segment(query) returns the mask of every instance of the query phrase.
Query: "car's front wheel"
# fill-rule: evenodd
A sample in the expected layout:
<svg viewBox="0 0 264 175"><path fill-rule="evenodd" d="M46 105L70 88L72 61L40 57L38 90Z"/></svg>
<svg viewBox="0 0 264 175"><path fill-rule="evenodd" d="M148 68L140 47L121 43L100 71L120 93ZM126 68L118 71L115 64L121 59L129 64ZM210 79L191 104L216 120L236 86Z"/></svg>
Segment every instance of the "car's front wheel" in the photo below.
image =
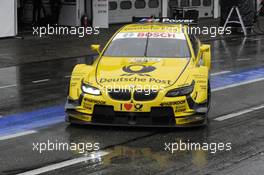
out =
<svg viewBox="0 0 264 175"><path fill-rule="evenodd" d="M208 81L207 96L207 109L206 116L205 121L206 119L206 124L210 123L209 122L209 114L211 106L211 90L210 81Z"/></svg>

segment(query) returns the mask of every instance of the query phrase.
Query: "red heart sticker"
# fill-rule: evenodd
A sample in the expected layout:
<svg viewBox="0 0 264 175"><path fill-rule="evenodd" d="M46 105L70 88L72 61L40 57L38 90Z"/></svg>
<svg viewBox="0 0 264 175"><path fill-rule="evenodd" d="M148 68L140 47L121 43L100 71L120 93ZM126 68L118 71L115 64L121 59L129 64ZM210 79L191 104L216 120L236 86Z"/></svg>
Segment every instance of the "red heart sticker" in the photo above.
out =
<svg viewBox="0 0 264 175"><path fill-rule="evenodd" d="M125 103L124 106L126 110L131 110L131 109L133 105L128 103Z"/></svg>

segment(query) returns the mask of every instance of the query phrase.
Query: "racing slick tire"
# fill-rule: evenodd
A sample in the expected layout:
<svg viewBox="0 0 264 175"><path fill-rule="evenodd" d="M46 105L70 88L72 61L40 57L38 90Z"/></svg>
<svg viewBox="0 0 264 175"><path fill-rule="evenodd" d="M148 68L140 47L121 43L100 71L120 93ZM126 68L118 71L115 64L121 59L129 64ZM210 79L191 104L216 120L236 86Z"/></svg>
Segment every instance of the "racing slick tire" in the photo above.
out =
<svg viewBox="0 0 264 175"><path fill-rule="evenodd" d="M209 118L209 114L211 106L211 89L210 82L208 82L208 88L207 103L207 111L205 115L204 124L200 127L204 128L207 128L210 122Z"/></svg>
<svg viewBox="0 0 264 175"><path fill-rule="evenodd" d="M205 121L206 119L206 124L205 125L209 124L210 120L209 119L209 114L211 106L211 89L210 82L208 82L208 93L207 100L208 98L207 103L207 110L206 117Z"/></svg>

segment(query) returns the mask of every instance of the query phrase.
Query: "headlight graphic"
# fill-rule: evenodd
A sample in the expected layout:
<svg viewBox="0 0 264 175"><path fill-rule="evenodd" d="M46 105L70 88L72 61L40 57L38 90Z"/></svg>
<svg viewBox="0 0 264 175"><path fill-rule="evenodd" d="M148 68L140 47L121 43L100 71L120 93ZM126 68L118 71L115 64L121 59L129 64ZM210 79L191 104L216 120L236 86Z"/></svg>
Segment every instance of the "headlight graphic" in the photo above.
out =
<svg viewBox="0 0 264 175"><path fill-rule="evenodd" d="M85 84L83 83L81 87L83 92L88 94L95 95L101 95L101 93L99 89L94 87L87 84Z"/></svg>
<svg viewBox="0 0 264 175"><path fill-rule="evenodd" d="M194 80L190 86L188 86L176 89L171 90L167 92L166 97L173 97L184 96L192 93L192 92L194 88L195 83Z"/></svg>

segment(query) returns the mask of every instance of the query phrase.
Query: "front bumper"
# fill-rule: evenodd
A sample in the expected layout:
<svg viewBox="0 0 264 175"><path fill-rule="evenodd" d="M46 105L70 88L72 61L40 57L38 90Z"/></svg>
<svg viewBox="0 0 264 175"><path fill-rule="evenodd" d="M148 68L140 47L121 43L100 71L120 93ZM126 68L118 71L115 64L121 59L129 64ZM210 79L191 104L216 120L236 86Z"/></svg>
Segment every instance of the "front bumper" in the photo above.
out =
<svg viewBox="0 0 264 175"><path fill-rule="evenodd" d="M123 126L131 126L170 127L184 127L205 125L207 121L208 106L206 102L201 104L195 103L191 96L184 96L176 98L168 98L163 100L157 99L153 101L149 101L143 102L134 101L134 103L130 102L115 101L110 99L104 100L104 98L100 96L92 96L81 94L79 99L75 100L68 99L65 106L66 116L66 121L73 123L82 124L100 125ZM141 110L134 110L126 111L124 104L128 104L132 105L140 104Z"/></svg>
<svg viewBox="0 0 264 175"><path fill-rule="evenodd" d="M134 126L143 127L192 127L205 125L207 122L206 114L200 113L182 117L174 117L172 108L166 107L162 107L154 108L149 112L138 113L128 112L115 112L111 106L96 106L93 115L82 113L72 109L66 110L66 121L71 123L89 125L99 125L122 126L131 126L136 127Z"/></svg>

